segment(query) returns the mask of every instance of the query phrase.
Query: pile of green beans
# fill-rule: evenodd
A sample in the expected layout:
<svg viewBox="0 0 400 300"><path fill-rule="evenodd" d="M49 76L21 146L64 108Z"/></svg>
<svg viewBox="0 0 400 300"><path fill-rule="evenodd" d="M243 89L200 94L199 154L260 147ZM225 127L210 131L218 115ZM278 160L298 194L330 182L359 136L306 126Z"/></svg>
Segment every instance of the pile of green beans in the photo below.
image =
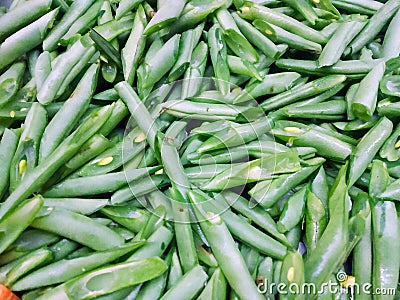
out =
<svg viewBox="0 0 400 300"><path fill-rule="evenodd" d="M400 299L400 0L158 0L13 0L9 8L0 7L0 299L45 300L199 299L203 300L236 299Z"/></svg>

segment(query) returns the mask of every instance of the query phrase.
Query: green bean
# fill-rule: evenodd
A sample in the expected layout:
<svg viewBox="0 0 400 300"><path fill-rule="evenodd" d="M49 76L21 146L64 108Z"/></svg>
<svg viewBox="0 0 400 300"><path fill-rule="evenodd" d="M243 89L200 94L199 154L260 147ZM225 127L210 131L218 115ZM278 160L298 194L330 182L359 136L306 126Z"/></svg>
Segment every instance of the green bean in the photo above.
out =
<svg viewBox="0 0 400 300"><path fill-rule="evenodd" d="M120 1L118 6L116 10L116 19L119 19L124 16L128 13L133 9L139 5L142 1L143 0L139 0L131 1L124 0Z"/></svg>
<svg viewBox="0 0 400 300"><path fill-rule="evenodd" d="M173 232L169 228L164 225L159 228L146 240L146 244L132 254L128 259L128 261L133 261L145 258L156 256L161 256L171 242L173 236Z"/></svg>
<svg viewBox="0 0 400 300"><path fill-rule="evenodd" d="M277 74L272 74L264 76L260 82L255 82L246 86L246 87L235 99L234 97L233 103L235 104L251 100L252 98L256 98L267 95L272 94L278 94L286 91L293 87L300 77L300 74L293 72L284 72Z"/></svg>
<svg viewBox="0 0 400 300"><path fill-rule="evenodd" d="M28 174L26 174L14 192L13 191L0 208L0 219L1 219L27 197L34 192L56 172L56 170L72 157L80 148L107 120L110 114L109 107L106 106L102 109L92 118L83 123L67 138L61 143L50 158L39 165Z"/></svg>
<svg viewBox="0 0 400 300"><path fill-rule="evenodd" d="M306 60L284 59L279 59L276 63L277 67L301 73L311 74L316 75L339 74L359 76L363 77L365 76L360 74L366 74L377 64L382 60L361 61L363 60L352 60L340 61L335 64L331 66L324 67L320 69L317 61Z"/></svg>
<svg viewBox="0 0 400 300"><path fill-rule="evenodd" d="M319 94L326 91L343 82L347 79L345 75L329 75L310 82L302 86L296 87L292 89L279 94L268 99L264 101L259 105L265 110L272 110L294 102L301 99Z"/></svg>
<svg viewBox="0 0 400 300"><path fill-rule="evenodd" d="M89 103L96 87L97 83L98 69L99 71L98 65L92 65L86 72L75 90L70 97L49 123L44 132L40 144L39 162L40 162L47 158L57 147L65 137L69 134L76 123L89 106Z"/></svg>
<svg viewBox="0 0 400 300"><path fill-rule="evenodd" d="M258 48L268 57L275 59L280 55L278 47L269 39L264 35L254 28L247 22L241 18L234 12L233 17L239 28L243 33L250 41L253 44Z"/></svg>
<svg viewBox="0 0 400 300"><path fill-rule="evenodd" d="M146 168L129 170L125 169L124 171L101 175L89 176L78 178L67 179L55 185L44 193L44 197L70 197L94 195L103 193L116 191L127 183L141 178L160 168L158 167L151 168Z"/></svg>
<svg viewBox="0 0 400 300"><path fill-rule="evenodd" d="M301 220L304 214L305 206L305 200L306 200L305 196L307 191L307 187L303 187L303 188L288 198L288 199L285 203L284 207L277 224L277 228L280 233L284 233L290 230L296 226Z"/></svg>
<svg viewBox="0 0 400 300"><path fill-rule="evenodd" d="M182 33L181 39L179 47L179 52L177 60L174 66L171 70L168 76L168 81L171 82L176 81L186 70L189 66L191 61L191 57L194 49L197 46L204 27L204 23L202 23L194 29L186 31Z"/></svg>
<svg viewBox="0 0 400 300"><path fill-rule="evenodd" d="M289 151L263 156L262 158L247 162L237 164L211 178L207 183L201 186L201 189L208 191L215 191L229 189L229 188L245 184L251 182L255 182L270 179L280 174L296 172L296 171L300 170L300 162L298 156L297 151L293 150L287 150Z"/></svg>
<svg viewBox="0 0 400 300"><path fill-rule="evenodd" d="M242 197L232 192L224 191L221 195L228 204L232 206L232 208L248 218L253 222L263 229L277 240L283 244L287 246L289 245L287 240L277 229L276 223L268 213L264 210L257 207L250 208L248 201ZM216 197L219 199L219 195Z"/></svg>
<svg viewBox="0 0 400 300"><path fill-rule="evenodd" d="M308 166L303 167L302 169L294 173L281 175L277 179L262 181L258 183L249 191L249 195L255 200L262 206L266 208L270 208L283 196L290 190L306 180L325 160L321 158L315 158L310 161Z"/></svg>
<svg viewBox="0 0 400 300"><path fill-rule="evenodd" d="M321 33L313 29L290 17L262 6L254 3L246 2L241 8L241 15L246 19L252 20L257 19L262 19L273 24L300 36L311 41L315 42L319 44L324 44L328 41Z"/></svg>
<svg viewBox="0 0 400 300"><path fill-rule="evenodd" d="M225 277L221 270L222 269L217 268L213 273L202 292L197 299L202 300L207 300L214 299L219 300L226 299L227 287L227 285Z"/></svg>
<svg viewBox="0 0 400 300"><path fill-rule="evenodd" d="M288 117L303 118L307 118L328 119L328 120L335 119L342 119L342 117L346 112L347 105L345 101L339 100L333 100L320 103L307 105L303 105L299 107L284 107L281 111Z"/></svg>
<svg viewBox="0 0 400 300"><path fill-rule="evenodd" d="M121 52L122 60L122 64L124 72L124 77L126 81L132 84L134 80L135 73L140 59L143 54L146 42L146 38L143 33L147 24L145 13L142 5L139 5L135 17L134 21L133 28L125 45ZM118 16L118 9L117 14Z"/></svg>
<svg viewBox="0 0 400 300"><path fill-rule="evenodd" d="M91 28L95 31L102 37L107 41L110 42L118 36L122 34L131 30L134 22L134 18L133 14L129 14L126 16L122 17L119 19L115 19Z"/></svg>
<svg viewBox="0 0 400 300"><path fill-rule="evenodd" d="M146 223L149 217L148 213L146 211L132 207L126 206L120 207L117 206L113 207L106 207L101 209L101 213L105 215L117 223L120 224L135 233L139 232Z"/></svg>
<svg viewBox="0 0 400 300"><path fill-rule="evenodd" d="M201 41L194 49L191 56L190 64L184 74L184 78L182 84L182 91L181 98L184 99L196 95L201 87L200 82L201 84L201 77L203 77L206 65L208 52L208 47L205 42Z"/></svg>
<svg viewBox="0 0 400 300"><path fill-rule="evenodd" d="M186 0L179 0L175 1L169 5L162 5L146 27L143 35L149 35L166 27L177 19L182 12L186 3Z"/></svg>
<svg viewBox="0 0 400 300"><path fill-rule="evenodd" d="M318 59L318 63L319 67L330 66L338 62L342 54L347 46L357 34L361 31L365 24L364 20L361 18L354 17L341 23L341 24L337 29L323 49Z"/></svg>
<svg viewBox="0 0 400 300"><path fill-rule="evenodd" d="M93 42L89 37L85 36L75 42L62 56L58 62L44 82L41 89L37 93L38 100L41 104L46 105L55 100L58 93L63 90L63 85L65 90L65 85L72 81L73 78L71 78L66 70L73 70L75 66L79 65L79 66L83 65L84 66L94 54L95 50L93 46ZM83 55L86 59L81 60Z"/></svg>
<svg viewBox="0 0 400 300"><path fill-rule="evenodd" d="M36 20L42 16L49 11L51 6L52 2L51 0L37 0L30 3L29 8L23 5L17 7L17 8L10 10L5 14L1 17L0 26L0 40L1 42L15 32L20 29Z"/></svg>
<svg viewBox="0 0 400 300"><path fill-rule="evenodd" d="M389 25L386 31L383 42L381 52L381 57L387 61L388 60L399 56L400 52L400 43L395 37L396 28L399 28L400 24L400 14L399 9L389 24Z"/></svg>
<svg viewBox="0 0 400 300"><path fill-rule="evenodd" d="M123 246L104 251L95 252L86 256L70 259L61 260L38 269L16 282L13 286L13 290L18 291L26 290L55 284L64 282L74 278L76 276L82 274L82 268L86 273L108 263L114 261L120 257L133 251L144 244L144 242L134 242Z"/></svg>
<svg viewBox="0 0 400 300"><path fill-rule="evenodd" d="M205 221L200 222L200 225L208 241L221 269L230 285L238 295L244 299L250 298L253 299L264 299L258 291L241 255L230 233L221 217L217 215L210 213L207 215L195 206L195 212L198 218ZM197 203L197 196L192 192L188 192L191 201Z"/></svg>
<svg viewBox="0 0 400 300"><path fill-rule="evenodd" d="M200 0L195 0L187 2L179 18L174 21L169 29L171 34L173 34L187 30L189 28L191 28L200 23L216 10L228 3L227 0L206 0L208 1Z"/></svg>
<svg viewBox="0 0 400 300"><path fill-rule="evenodd" d="M95 0L91 0L89 1L74 1L72 5L68 9L60 21L49 33L46 37L43 42L43 49L46 51L52 51L56 49L58 43L66 32L67 32L72 24L91 7Z"/></svg>
<svg viewBox="0 0 400 300"><path fill-rule="evenodd" d="M95 24L101 8L103 4L103 1L95 1L81 16L77 18L74 22L69 28L67 32L62 36L60 40L60 44L64 45L68 45L69 42L81 34L87 31L91 26Z"/></svg>
<svg viewBox="0 0 400 300"><path fill-rule="evenodd" d="M71 239L96 250L106 250L123 244L123 239L117 234L107 227L96 222L89 218L79 214L69 211L57 208L47 209L46 214L35 219L31 224L32 227L52 232Z"/></svg>
<svg viewBox="0 0 400 300"><path fill-rule="evenodd" d="M43 204L43 200L41 196L37 196L33 198L28 200L27 200L20 206L11 213L1 220L0 224L0 228L3 237L0 246L0 253L4 252L5 249L15 241L18 237L30 224L35 217L39 210Z"/></svg>
<svg viewBox="0 0 400 300"><path fill-rule="evenodd" d="M103 136L99 134L96 134L84 144L79 152L63 166L60 170L60 178L64 178L69 175L80 167L86 163L91 159L103 152L104 150L109 148L113 145L111 141L107 139Z"/></svg>
<svg viewBox="0 0 400 300"><path fill-rule="evenodd" d="M0 165L0 173L3 174L0 180L0 200L4 194L5 194L9 180L10 169L12 164L12 159L17 148L19 137L19 131L11 130L6 128L3 134L0 144L0 161L4 162Z"/></svg>
<svg viewBox="0 0 400 300"><path fill-rule="evenodd" d="M396 209L394 203L390 201L377 201L372 207L372 222L373 256L372 285L376 288L395 288L398 282L398 273L400 262L400 256L397 252L393 253L388 250L399 246L400 240L398 230L399 229ZM386 298L384 295L379 298Z"/></svg>
<svg viewBox="0 0 400 300"><path fill-rule="evenodd" d="M311 146L318 150L320 155L340 160L344 160L351 154L353 149L352 145L339 139L337 137L320 130L315 129L306 125L300 123L289 121L275 121L275 128L271 131L275 136L297 146Z"/></svg>
<svg viewBox="0 0 400 300"><path fill-rule="evenodd" d="M307 51L311 51L319 53L322 49L321 45L285 30L280 27L273 24L265 21L261 19L255 19L252 24L260 31L274 42L277 43L283 43L295 49Z"/></svg>
<svg viewBox="0 0 400 300"><path fill-rule="evenodd" d="M376 12L370 19L366 25L361 31L353 40L350 44L346 49L344 55L357 53L363 47L369 42L375 38L375 37L392 17L397 11L400 6L400 2L397 0L389 0L379 9Z"/></svg>
<svg viewBox="0 0 400 300"><path fill-rule="evenodd" d="M377 95L379 87L379 83L383 76L385 68L385 63L381 62L372 69L364 78L360 83L356 92L352 100L351 108L354 115L362 120L367 121L371 119L376 107L377 99ZM370 91L366 96L364 92L366 90Z"/></svg>
<svg viewBox="0 0 400 300"><path fill-rule="evenodd" d="M114 292L127 287L133 286L152 279L162 274L167 269L167 265L159 258L154 257L135 261L125 262L109 266L84 274L65 283L49 291L39 298L39 300L48 299L67 299L71 297L78 299L92 299L96 297ZM102 283L106 277L108 284L106 288Z"/></svg>
<svg viewBox="0 0 400 300"><path fill-rule="evenodd" d="M29 111L25 120L25 125L20 138L17 149L11 162L12 164L10 170L10 191L14 191L26 174L28 174L38 165L39 144L45 127L47 123L47 113L43 106L36 102L34 103Z"/></svg>
<svg viewBox="0 0 400 300"><path fill-rule="evenodd" d="M0 96L1 98L0 103L0 107L5 105L14 98L13 97L17 92L20 86L22 80L22 76L25 70L25 63L19 62L14 64L5 72L0 76L0 89L1 87Z"/></svg>
<svg viewBox="0 0 400 300"><path fill-rule="evenodd" d="M332 272L336 271L338 267L338 258L342 256L345 251L349 237L348 238L349 228L348 212L349 204L349 197L347 192L346 179L345 175L347 168L347 164L341 168L341 169L330 193L329 203L330 219L316 247L311 253L305 261L305 270L307 270L305 277L305 282L313 282L318 288L328 279Z"/></svg>
<svg viewBox="0 0 400 300"><path fill-rule="evenodd" d="M215 150L223 148L227 148L242 145L246 143L254 140L271 129L271 119L267 118L261 118L259 120L245 124L239 124L231 122L228 123L224 122L224 125L219 132L215 133L204 142L197 150L198 153L203 153L211 150Z"/></svg>
<svg viewBox="0 0 400 300"><path fill-rule="evenodd" d="M357 181L365 170L372 159L376 154L389 136L392 131L393 125L391 121L385 117L383 117L376 124L360 141L357 146L352 153L350 157L349 175L348 184L350 187Z"/></svg>
<svg viewBox="0 0 400 300"><path fill-rule="evenodd" d="M168 178L165 174L156 175L150 176L144 178L139 182L135 183L135 182L130 183L129 185L120 189L113 193L110 200L113 205L123 203L141 196L145 195L149 193L165 186L170 183Z"/></svg>
<svg viewBox="0 0 400 300"><path fill-rule="evenodd" d="M164 300L171 299L187 299L187 297L192 298L198 294L205 284L207 282L208 276L205 272L201 266L196 266L188 272L182 277L181 277L179 281L163 295L160 299Z"/></svg>
<svg viewBox="0 0 400 300"><path fill-rule="evenodd" d="M370 10L372 15L374 13L379 9L384 5L380 2L371 0L358 0L352 1L344 0L340 0L340 2L342 2L347 5L353 5L356 7L358 7L363 9ZM336 0L334 0L333 3L335 5L339 7L344 9L346 7L341 7L341 4L339 3L335 4Z"/></svg>
<svg viewBox="0 0 400 300"><path fill-rule="evenodd" d="M107 204L108 200L106 199L96 199L74 198L44 198L44 206L51 207L58 207L76 212L85 215L89 215L99 210Z"/></svg>
<svg viewBox="0 0 400 300"><path fill-rule="evenodd" d="M353 273L356 278L357 282L361 284L367 283L371 283L372 277L372 256L371 223L371 217L369 201L371 200L367 193L360 191L355 194L351 196L353 200L355 209L359 210L363 210L368 212L366 219L365 230L363 235L359 243L355 247L353 253ZM356 299L372 299L371 295L368 295L363 292L358 296L356 296Z"/></svg>
<svg viewBox="0 0 400 300"><path fill-rule="evenodd" d="M221 27L216 24L210 28L207 36L210 49L210 56L215 76L217 80L217 85L220 92L224 95L228 94L229 90L229 86L230 76L229 67L227 61L227 50L226 43L222 36L222 31Z"/></svg>
<svg viewBox="0 0 400 300"><path fill-rule="evenodd" d="M307 252L310 253L316 248L319 241L326 227L327 219L327 204L321 200L312 192L308 191L306 198L305 219L305 241L307 248Z"/></svg>
<svg viewBox="0 0 400 300"><path fill-rule="evenodd" d="M37 91L38 90L40 90L45 80L50 73L51 71L51 55L48 51L43 51L39 56L36 64L34 68L34 72L33 74L35 78Z"/></svg>
<svg viewBox="0 0 400 300"><path fill-rule="evenodd" d="M5 276L5 277L2 281L2 283L8 286L12 286L18 279L31 271L31 270L41 266L42 265L51 261L52 257L52 252L46 249L39 249L30 253L11 263L12 267L8 271ZM7 266L6 264L3 268Z"/></svg>
<svg viewBox="0 0 400 300"><path fill-rule="evenodd" d="M252 226L227 208L226 204L218 203L212 203L206 195L196 191L192 191L192 194L197 198L197 206L203 210L215 214L220 214L232 235L246 244L250 245L260 252L264 254L278 259L282 259L286 252L286 247L263 233Z"/></svg>
<svg viewBox="0 0 400 300"><path fill-rule="evenodd" d="M151 57L138 67L137 73L139 86L143 89L150 88L166 74L174 65L178 57L179 44L181 36L180 35L176 35L167 41L159 50L157 54Z"/></svg>

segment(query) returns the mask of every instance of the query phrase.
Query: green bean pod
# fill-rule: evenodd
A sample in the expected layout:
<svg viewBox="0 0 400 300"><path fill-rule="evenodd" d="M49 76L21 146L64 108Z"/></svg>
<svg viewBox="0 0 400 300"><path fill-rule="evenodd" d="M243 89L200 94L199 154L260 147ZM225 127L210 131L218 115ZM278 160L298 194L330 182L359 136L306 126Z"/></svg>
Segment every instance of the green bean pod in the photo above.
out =
<svg viewBox="0 0 400 300"><path fill-rule="evenodd" d="M304 214L305 209L306 199L307 187L304 187L291 196L286 201L278 222L277 223L277 228L280 233L284 233L291 230L293 228L300 222Z"/></svg>
<svg viewBox="0 0 400 300"><path fill-rule="evenodd" d="M51 72L44 82L41 89L38 92L37 96L38 100L41 104L46 105L55 100L58 93L62 90L63 84L65 90L65 84L73 80L69 75L69 71L73 70L76 65L84 66L89 59L93 56L95 49L93 46L93 42L88 36L84 36L73 44L65 53L61 55L55 66L53 67ZM81 60L83 55L86 60Z"/></svg>
<svg viewBox="0 0 400 300"><path fill-rule="evenodd" d="M41 196L37 196L24 202L16 209L1 220L0 225L0 232L2 232L3 237L0 246L0 253L4 252L18 237L31 223L42 206L43 204L43 199Z"/></svg>
<svg viewBox="0 0 400 300"><path fill-rule="evenodd" d="M328 280L330 275L338 269L340 261L338 265L338 257L341 257L345 251L349 237L349 222L348 218L349 198L347 191L346 180L345 176L347 165L344 165L341 169L330 193L329 203L330 215L330 219L316 247L311 253L305 261L304 267L307 271L305 275L305 282L313 282L316 286L319 289L322 284Z"/></svg>
<svg viewBox="0 0 400 300"><path fill-rule="evenodd" d="M323 203L313 192L309 191L306 196L305 221L305 241L307 248L307 254L311 253L316 247L326 227L327 221L327 212L324 201Z"/></svg>
<svg viewBox="0 0 400 300"><path fill-rule="evenodd" d="M98 129L106 122L110 114L109 107L105 107L99 111L90 119L83 123L66 139L60 145L49 159L40 164L22 179L21 183L17 187L6 200L0 208L0 220L11 210L32 193L39 189L57 170L60 167L73 156L88 139L93 136Z"/></svg>
<svg viewBox="0 0 400 300"><path fill-rule="evenodd" d="M218 263L228 282L237 294L241 297L245 299L250 297L252 299L264 299L258 291L241 255L230 233L221 217L211 213L207 216L196 207L194 207L197 217L203 220L200 225L206 237L209 242L214 255L217 259ZM189 198L195 203L197 203L197 196L193 192L189 192Z"/></svg>
<svg viewBox="0 0 400 300"><path fill-rule="evenodd" d="M163 273L168 268L164 261L157 257L156 257L133 261L125 262L109 266L84 274L50 290L37 300L52 299L63 300L72 297L76 299L91 299L117 291L155 278ZM109 285L103 286L102 282L106 276Z"/></svg>
<svg viewBox="0 0 400 300"><path fill-rule="evenodd" d="M17 149L12 160L12 164L10 170L10 192L14 191L20 183L22 179L34 169L38 165L39 145L40 141L47 122L47 113L43 106L36 102L32 106L28 113L25 121L25 125L20 138Z"/></svg>
<svg viewBox="0 0 400 300"><path fill-rule="evenodd" d="M95 252L86 256L70 259L61 260L38 269L16 282L13 286L13 290L17 291L21 291L55 284L62 283L82 274L82 269L88 272L115 260L124 255L133 251L144 244L144 242L134 242L120 247L118 247L108 250Z"/></svg>
<svg viewBox="0 0 400 300"><path fill-rule="evenodd" d="M360 141L357 146L352 153L350 159L350 164L349 168L348 185L351 186L355 183L365 170L372 159L378 152L392 131L393 125L391 121L385 117L382 117L378 122Z"/></svg>
<svg viewBox="0 0 400 300"><path fill-rule="evenodd" d="M96 0L84 1L80 0L78 1L74 1L72 5L68 9L60 21L49 33L43 41L43 49L50 52L56 49L57 45L65 33L68 31L72 24L91 7Z"/></svg>
<svg viewBox="0 0 400 300"><path fill-rule="evenodd" d="M151 57L138 67L137 73L139 86L143 89L150 88L158 81L169 71L171 70L175 63L178 57L179 44L181 35L177 34L166 42L153 57Z"/></svg>
<svg viewBox="0 0 400 300"><path fill-rule="evenodd" d="M100 224L89 218L79 214L66 210L55 208L53 209L49 209L44 216L41 216L35 219L31 225L32 227L52 232L71 239L96 250L106 250L123 244L123 238L105 226ZM88 234L83 234L84 231Z"/></svg>
<svg viewBox="0 0 400 300"><path fill-rule="evenodd" d="M254 27L255 27L275 43L282 43L287 45L294 49L313 52L319 53L322 49L321 44L311 41L300 36L292 33L280 27L275 25L270 22L267 22L261 19L255 19L253 22Z"/></svg>
<svg viewBox="0 0 400 300"><path fill-rule="evenodd" d="M181 98L185 99L196 95L201 87L201 83L204 73L207 61L208 51L208 46L205 42L201 41L194 49L191 56L190 64L184 74L184 78L182 84L182 91Z"/></svg>
<svg viewBox="0 0 400 300"><path fill-rule="evenodd" d="M316 158L309 162L311 166L302 167L302 169L294 173L281 175L277 178L270 180L262 181L258 183L249 191L249 195L255 200L262 206L266 208L270 208L282 197L293 188L306 180L325 160L321 158Z"/></svg>
<svg viewBox="0 0 400 300"><path fill-rule="evenodd" d="M397 287L399 275L400 257L399 253L390 251L390 249L395 249L400 246L398 219L395 204L391 201L377 201L372 207L372 228L373 250L372 284L374 288L384 289L395 288ZM379 295L377 299L390 299L392 296Z"/></svg>
<svg viewBox="0 0 400 300"><path fill-rule="evenodd" d="M0 76L0 89L1 87L0 94L0 107L4 106L13 99L21 85L22 77L25 70L25 63L21 62L18 62L14 64L6 71Z"/></svg>
<svg viewBox="0 0 400 300"><path fill-rule="evenodd" d="M334 87L339 84L343 83L347 78L345 75L330 75L320 78L319 78L304 85L296 87L272 97L262 102L260 105L263 109L267 111L275 109L305 98L319 94L324 92Z"/></svg>
<svg viewBox="0 0 400 300"><path fill-rule="evenodd" d="M271 131L275 136L297 146L311 146L318 150L320 155L340 160L346 159L352 152L353 146L347 142L345 142L334 136L323 131L315 129L309 126L304 125L300 123L289 121L278 121L274 123L276 127Z"/></svg>
<svg viewBox="0 0 400 300"><path fill-rule="evenodd" d="M0 40L1 42L15 32L23 27L28 25L42 16L50 10L52 4L52 0L37 0L30 3L29 7L22 5L10 10L0 18L1 19L0 24Z"/></svg>
<svg viewBox="0 0 400 300"><path fill-rule="evenodd" d="M221 270L222 269L217 268L213 273L202 292L197 299L202 300L209 300L213 299L220 300L226 299L227 287L226 279L224 275Z"/></svg>
<svg viewBox="0 0 400 300"><path fill-rule="evenodd" d="M356 92L352 100L351 108L354 115L362 120L367 121L371 119L374 112L376 108L377 100L377 96L379 87L379 83L384 75L385 67L385 63L381 62L372 69L364 78L360 83ZM364 94L367 89L369 92L368 94Z"/></svg>
<svg viewBox="0 0 400 300"><path fill-rule="evenodd" d="M75 90L70 97L45 128L40 144L39 162L40 162L47 158L61 142L70 132L78 120L89 106L89 103L96 87L97 83L98 69L99 71L98 65L92 65L86 72Z"/></svg>
<svg viewBox="0 0 400 300"><path fill-rule="evenodd" d="M215 76L217 80L217 85L221 93L225 95L228 94L229 88L230 75L229 68L227 61L227 50L226 43L222 36L222 28L216 24L211 27L208 33L208 42L210 50L210 56Z"/></svg>
<svg viewBox="0 0 400 300"><path fill-rule="evenodd" d="M201 266L196 266L188 272L182 277L179 280L173 287L167 290L167 292L159 299L166 300L176 299L183 300L188 298L186 297L192 298L198 294L205 284L207 282L208 276L205 272Z"/></svg>
<svg viewBox="0 0 400 300"><path fill-rule="evenodd" d="M0 173L3 174L0 180L0 200L5 193L9 182L9 178L10 170L12 164L12 160L18 145L19 138L20 132L8 129L5 129L0 144L0 161L4 162L0 165Z"/></svg>
<svg viewBox="0 0 400 300"><path fill-rule="evenodd" d="M252 83L247 85L245 89L233 100L233 104L241 103L248 101L252 99L271 94L278 94L286 91L292 88L296 82L300 79L300 74L293 72L284 72L277 74L272 74L264 76L261 81Z"/></svg>
<svg viewBox="0 0 400 300"><path fill-rule="evenodd" d="M399 28L400 24L400 11L398 10L389 24L389 25L386 31L383 42L381 52L381 57L387 61L388 60L399 56L400 52L400 45L399 41L395 37L396 32L396 28Z"/></svg>
<svg viewBox="0 0 400 300"><path fill-rule="evenodd" d="M147 24L146 16L142 5L139 5L135 17L133 27L125 46L121 51L122 63L124 74L125 80L131 84L133 83L137 67L140 59L143 54L146 41L146 37L142 35Z"/></svg>
<svg viewBox="0 0 400 300"><path fill-rule="evenodd" d="M260 19L264 20L300 36L311 41L315 42L319 44L324 44L328 41L321 33L286 15L274 11L269 8L256 4L257 3L246 2L241 8L241 14L240 14L243 18L251 20Z"/></svg>
<svg viewBox="0 0 400 300"><path fill-rule="evenodd" d="M7 38L0 46L0 70L11 63L19 57L29 51L41 44L44 38L49 27L51 27L57 15L59 10L55 8L55 10L49 12L34 22L23 28Z"/></svg>
<svg viewBox="0 0 400 300"><path fill-rule="evenodd" d="M318 63L319 67L330 66L338 62L342 54L345 50L347 46L357 34L361 31L365 24L365 22L362 18L358 17L354 17L347 20L343 21L337 29L323 49L318 59Z"/></svg>
<svg viewBox="0 0 400 300"><path fill-rule="evenodd" d="M397 11L400 6L400 2L397 0L389 0L379 9L376 12L370 19L366 25L361 31L353 40L346 49L344 55L357 53L359 51L369 42L375 38L376 36Z"/></svg>
<svg viewBox="0 0 400 300"><path fill-rule="evenodd" d="M250 207L250 203L244 198L232 192L226 191L216 196L216 201L220 196L225 201L235 210L249 219L263 229L269 234L277 240L286 246L290 246L288 242L284 235L277 230L277 226L275 222L272 218L267 211L256 206L252 208Z"/></svg>

